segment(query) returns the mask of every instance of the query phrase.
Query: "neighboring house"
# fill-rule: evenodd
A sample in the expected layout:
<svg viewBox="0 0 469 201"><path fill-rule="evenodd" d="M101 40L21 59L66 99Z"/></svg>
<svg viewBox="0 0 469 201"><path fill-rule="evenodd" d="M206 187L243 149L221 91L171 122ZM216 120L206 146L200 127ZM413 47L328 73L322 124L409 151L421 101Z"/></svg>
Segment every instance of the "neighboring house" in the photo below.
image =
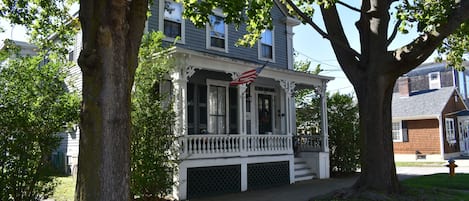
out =
<svg viewBox="0 0 469 201"><path fill-rule="evenodd" d="M395 160L400 161L430 160L437 161L459 156L469 149L469 145L464 144L465 141L469 140L467 134L469 123L469 116L467 116L467 93L469 89L469 75L467 71L460 72L456 71L451 68L446 68L444 63L434 63L420 66L399 78L395 85L392 103L392 130Z"/></svg>
<svg viewBox="0 0 469 201"><path fill-rule="evenodd" d="M296 130L294 93L296 89L309 88L319 88L320 93L325 97L326 83L333 78L293 71L293 26L299 25L299 21L289 16L285 8L277 0L272 11L274 29L264 31L260 40L253 48L239 47L235 46L236 41L245 33L243 24L237 31L234 25L225 24L222 11L215 9L215 15L210 16L210 23L204 28L198 29L190 21L182 19L182 5L171 1L156 1L151 10L152 14L148 21L148 30L160 30L167 36L166 41L171 43L178 37L174 54L176 61L175 69L170 75L175 103L176 121L175 135L179 136L180 156L179 171L176 178L178 184L175 188L174 195L181 200L228 192L237 192L293 183L302 179L310 179L315 175L320 178L329 178L329 158L327 138L327 129L322 129L324 133L314 136L302 136L293 140ZM268 62L255 81L248 85L229 86L230 81L234 80L242 73L263 65ZM294 158L293 145L299 149L298 158ZM325 112L326 98L321 102ZM322 123L322 128L327 128L327 120Z"/></svg>

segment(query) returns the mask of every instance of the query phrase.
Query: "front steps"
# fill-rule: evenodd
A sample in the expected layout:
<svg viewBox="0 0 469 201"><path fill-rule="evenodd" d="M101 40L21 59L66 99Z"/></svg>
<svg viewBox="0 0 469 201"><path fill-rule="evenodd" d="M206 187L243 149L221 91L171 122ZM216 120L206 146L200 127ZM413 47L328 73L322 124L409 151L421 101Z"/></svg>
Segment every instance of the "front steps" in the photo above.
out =
<svg viewBox="0 0 469 201"><path fill-rule="evenodd" d="M307 164L302 158L296 157L294 159L294 170L295 182L313 179L315 176L316 178L316 174L312 172L310 168Z"/></svg>

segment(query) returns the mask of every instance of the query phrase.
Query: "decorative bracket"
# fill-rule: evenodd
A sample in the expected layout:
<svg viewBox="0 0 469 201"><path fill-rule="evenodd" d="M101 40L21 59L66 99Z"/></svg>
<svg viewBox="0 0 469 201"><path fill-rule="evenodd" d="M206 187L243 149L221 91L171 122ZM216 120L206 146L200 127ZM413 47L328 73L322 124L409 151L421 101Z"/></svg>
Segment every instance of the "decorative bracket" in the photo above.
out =
<svg viewBox="0 0 469 201"><path fill-rule="evenodd" d="M194 75L195 71L197 68L193 66L189 65L186 67L186 79L188 79Z"/></svg>
<svg viewBox="0 0 469 201"><path fill-rule="evenodd" d="M278 80L280 84L280 85L285 92L288 96L292 96L295 88L296 86L295 82L283 80Z"/></svg>

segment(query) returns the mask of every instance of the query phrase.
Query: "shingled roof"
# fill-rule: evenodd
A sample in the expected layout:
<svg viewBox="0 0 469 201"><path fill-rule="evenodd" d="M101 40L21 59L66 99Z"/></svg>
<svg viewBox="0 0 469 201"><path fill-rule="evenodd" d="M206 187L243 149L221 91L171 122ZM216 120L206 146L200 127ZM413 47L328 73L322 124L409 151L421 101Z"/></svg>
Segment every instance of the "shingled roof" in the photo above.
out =
<svg viewBox="0 0 469 201"><path fill-rule="evenodd" d="M401 97L398 92L393 94L392 103L392 118L413 119L433 117L437 118L436 117L441 114L444 108L453 94L456 89L453 87L443 87L445 88L426 90L416 92L412 92L408 97Z"/></svg>

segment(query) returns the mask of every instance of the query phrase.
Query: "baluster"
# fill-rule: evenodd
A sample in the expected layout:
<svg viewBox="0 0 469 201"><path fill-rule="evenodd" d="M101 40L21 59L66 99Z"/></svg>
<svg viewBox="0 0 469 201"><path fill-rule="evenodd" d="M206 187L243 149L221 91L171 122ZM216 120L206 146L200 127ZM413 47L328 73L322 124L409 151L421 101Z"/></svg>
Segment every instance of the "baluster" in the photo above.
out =
<svg viewBox="0 0 469 201"><path fill-rule="evenodd" d="M188 149L187 148L188 152L188 153L185 154L192 154L193 153L192 150L193 145L192 147L193 140L192 142L191 138L187 138L187 143L188 141L187 145Z"/></svg>

